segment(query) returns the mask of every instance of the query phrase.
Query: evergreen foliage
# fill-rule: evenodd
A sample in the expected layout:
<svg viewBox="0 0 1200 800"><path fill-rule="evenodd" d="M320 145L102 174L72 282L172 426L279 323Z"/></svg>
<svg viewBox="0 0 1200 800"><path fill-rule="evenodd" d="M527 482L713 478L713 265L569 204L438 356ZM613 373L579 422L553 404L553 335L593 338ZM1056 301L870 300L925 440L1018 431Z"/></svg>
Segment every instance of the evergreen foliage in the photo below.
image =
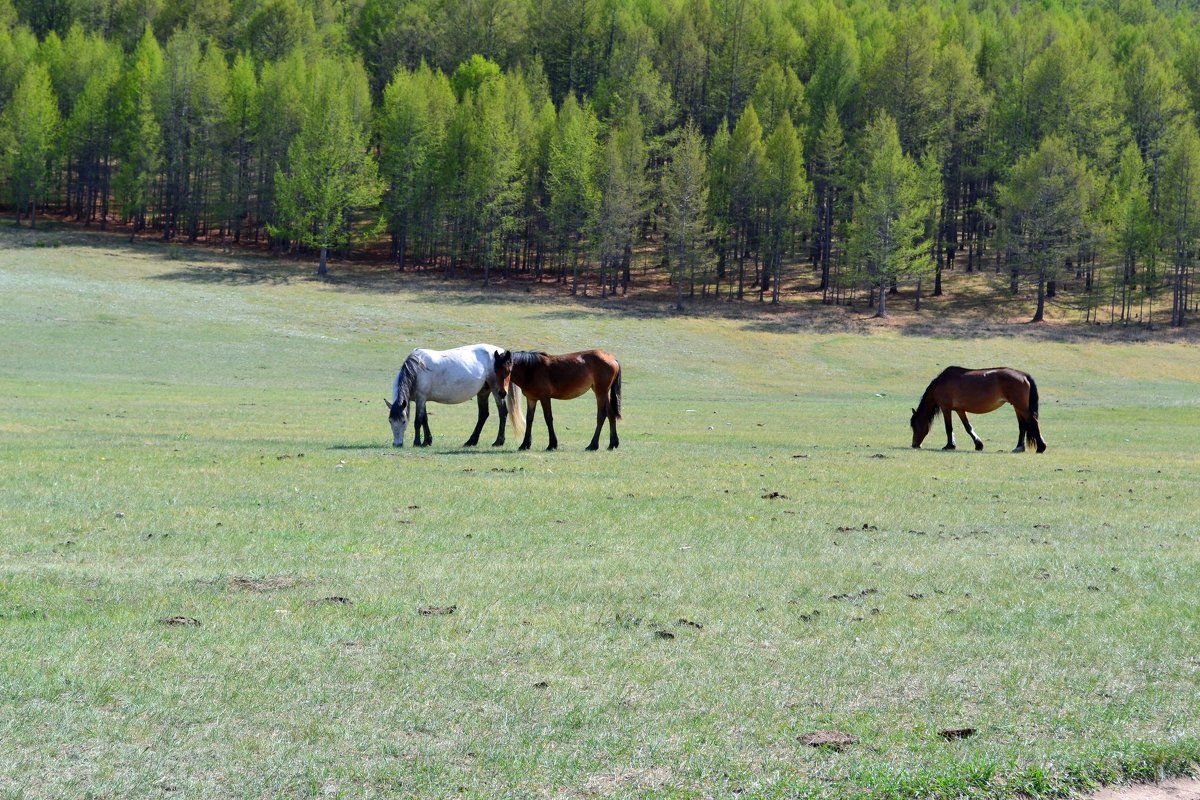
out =
<svg viewBox="0 0 1200 800"><path fill-rule="evenodd" d="M1197 311L1188 144L1200 113L1200 11L1193 4L1080 2L1015 5L999 0L885 4L830 0L801 4L768 0L201 0L0 0L0 116L3 120L3 198L14 215L48 210L86 224L121 224L170 239L243 242L322 252L372 238L375 226L355 227L358 218L382 218L398 268L541 278L548 272L573 288L597 278L603 295L631 284L638 255L669 244L670 171L691 123L705 154L704 242L715 258L688 255L688 293L741 301L757 287L775 302L817 291L825 303L887 305L880 292L918 297L928 271L934 296L953 293L966 272L994 282L997 302L1038 289L1041 318L1048 299L1093 321L1106 300L1111 323L1150 325L1157 295L1170 291L1177 325ZM1061 179L1084 195L1062 198L1054 247L1029 250L1033 187ZM903 225L903 240L878 251L883 219ZM880 143L881 113L892 119L898 145ZM335 102L317 99L332 85L345 95ZM1051 170L1051 155L1072 166ZM324 129L312 115L333 115Z"/></svg>

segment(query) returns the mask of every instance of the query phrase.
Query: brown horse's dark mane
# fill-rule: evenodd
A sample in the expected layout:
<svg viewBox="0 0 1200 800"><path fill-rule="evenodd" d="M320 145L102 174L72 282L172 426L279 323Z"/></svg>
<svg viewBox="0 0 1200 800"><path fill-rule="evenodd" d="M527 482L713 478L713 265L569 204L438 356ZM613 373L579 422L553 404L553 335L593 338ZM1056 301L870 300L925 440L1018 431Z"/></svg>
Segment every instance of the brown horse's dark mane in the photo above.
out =
<svg viewBox="0 0 1200 800"><path fill-rule="evenodd" d="M512 359L513 367L523 366L528 366L537 362L540 357L547 357L546 353L542 351L512 351Z"/></svg>
<svg viewBox="0 0 1200 800"><path fill-rule="evenodd" d="M969 371L968 369L958 366L948 366L933 379L927 387L921 398L916 410L916 418L920 421L931 424L941 414L941 407L932 401L932 395L934 390L940 382L948 378L956 376Z"/></svg>

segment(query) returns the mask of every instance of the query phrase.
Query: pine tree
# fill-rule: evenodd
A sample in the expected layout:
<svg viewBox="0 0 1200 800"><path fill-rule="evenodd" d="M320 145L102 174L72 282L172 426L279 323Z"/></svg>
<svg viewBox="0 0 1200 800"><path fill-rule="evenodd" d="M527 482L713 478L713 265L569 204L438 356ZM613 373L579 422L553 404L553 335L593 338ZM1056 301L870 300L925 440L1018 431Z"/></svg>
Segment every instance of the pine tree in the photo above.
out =
<svg viewBox="0 0 1200 800"><path fill-rule="evenodd" d="M596 179L599 150L597 139L598 122L589 107L579 105L573 96L568 96L558 113L558 120L549 144L547 177L546 181L549 197L549 215L558 240L561 258L569 248L572 256L572 294L577 290L579 247L584 233L591 225L600 199ZM565 281L565 268L560 268L560 274Z"/></svg>
<svg viewBox="0 0 1200 800"><path fill-rule="evenodd" d="M822 126L816 140L812 166L815 186L817 210L817 245L821 271L820 287L823 293L823 303L833 303L833 296L830 276L833 244L833 232L837 222L838 203L846 187L846 181L844 173L845 143L842 129L836 108L831 105L826 108Z"/></svg>
<svg viewBox="0 0 1200 800"><path fill-rule="evenodd" d="M1020 159L999 191L1003 234L1018 269L1035 280L1037 288L1037 306L1031 322L1043 321L1047 283L1057 279L1066 261L1077 253L1081 242L1089 239L1091 220L1096 204L1096 188L1094 176L1088 170L1085 160L1060 138L1049 135L1036 151Z"/></svg>
<svg viewBox="0 0 1200 800"><path fill-rule="evenodd" d="M688 122L678 142L671 150L669 164L662 178L661 196L664 207L665 246L676 290L676 310L683 310L683 287L686 280L694 276L696 268L704 263L708 256L707 192L706 161L702 136L694 123Z"/></svg>
<svg viewBox="0 0 1200 800"><path fill-rule="evenodd" d="M895 122L882 111L866 132L863 148L864 178L857 189L850 245L853 256L867 275L876 295L877 317L886 317L886 295L891 285L906 276L923 269L928 262L928 250L925 233L929 197L924 189L917 165L902 152Z"/></svg>
<svg viewBox="0 0 1200 800"><path fill-rule="evenodd" d="M152 202L161 166L162 133L155 113L154 98L158 93L163 71L163 56L153 32L148 26L130 59L130 65L118 89L118 129L116 135L116 152L120 164L114 185L117 202L123 216L133 221L131 237L146 226L146 217Z"/></svg>
<svg viewBox="0 0 1200 800"><path fill-rule="evenodd" d="M772 304L779 303L783 253L786 239L806 216L811 192L806 176L801 144L789 116L784 115L765 143L765 166L761 191L764 210L764 226L766 230L765 262L763 290L771 279Z"/></svg>
<svg viewBox="0 0 1200 800"><path fill-rule="evenodd" d="M594 246L601 265L602 293L615 292L619 274L624 274L626 282L637 228L646 211L646 197L649 188L645 176L647 155L640 113L636 102L622 125L612 130L605 148L601 173L601 198L594 231Z"/></svg>
<svg viewBox="0 0 1200 800"><path fill-rule="evenodd" d="M326 276L328 249L349 243L354 209L375 207L381 194L375 161L367 150L365 130L361 121L355 118L351 92L345 84L347 70L345 65L335 62L319 62L314 67L315 88L308 100L299 132L288 148L288 168L277 173L277 222L270 227L274 236L283 236L320 251L318 275ZM365 73L358 75L365 88Z"/></svg>
<svg viewBox="0 0 1200 800"><path fill-rule="evenodd" d="M51 87L49 73L42 64L31 65L17 86L10 103L0 116L0 125L4 154L4 171L9 180L10 199L16 211L16 221L19 226L22 211L28 208L31 228L36 226L37 207L49 191L52 164L57 155L57 146L61 120L56 98Z"/></svg>
<svg viewBox="0 0 1200 800"><path fill-rule="evenodd" d="M1189 122L1175 128L1164 161L1160 189L1160 209L1162 228L1162 248L1170 253L1173 272L1171 326L1182 327L1186 322L1196 250L1200 239L1200 138L1193 124Z"/></svg>
<svg viewBox="0 0 1200 800"><path fill-rule="evenodd" d="M762 129L753 105L747 105L733 130L730 142L728 160L730 209L729 218L734 230L734 246L738 264L738 284L736 296L738 300L743 299L745 280L745 259L751 249L758 250L757 229L761 208L760 192L763 182L763 171L766 157L762 136Z"/></svg>
<svg viewBox="0 0 1200 800"><path fill-rule="evenodd" d="M1138 264L1153 255L1154 223L1150 205L1150 185L1137 144L1130 142L1122 152L1117 175L1113 178L1105 205L1105 216L1113 246L1121 260L1120 289L1120 321L1126 325L1130 323L1139 277Z"/></svg>

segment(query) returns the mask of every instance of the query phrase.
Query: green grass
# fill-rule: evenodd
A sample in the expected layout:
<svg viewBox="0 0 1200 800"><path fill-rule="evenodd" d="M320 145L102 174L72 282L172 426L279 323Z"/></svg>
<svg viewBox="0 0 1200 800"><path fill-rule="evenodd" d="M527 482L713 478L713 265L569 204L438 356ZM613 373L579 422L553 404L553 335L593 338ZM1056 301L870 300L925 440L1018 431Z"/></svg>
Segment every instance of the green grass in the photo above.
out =
<svg viewBox="0 0 1200 800"><path fill-rule="evenodd" d="M369 271L312 282L307 266L258 259L220 260L203 252L0 228L0 625L0 797L978 797L1055 796L1098 783L1187 771L1200 759L1200 350L1186 343L1131 343L1073 334L924 336L839 323L823 334L790 318L676 317L656 307L480 290ZM392 449L383 400L407 350L482 341L560 352L599 345L619 356L625 371L621 450L585 454L595 408L588 399L554 405L562 451L463 450L474 406L431 406L432 450ZM1017 424L1007 409L974 420L987 451L910 450L907 417L927 381L945 364L1019 366L1038 378L1048 453L1011 455ZM845 753L804 747L796 736L831 727L859 737ZM964 741L942 741L940 728L976 727ZM160 624L172 615L195 617L200 628ZM420 616L425 606L457 607L452 615ZM258 590L237 578L279 578ZM539 418L534 448L547 441ZM314 602L335 595L354 605Z"/></svg>

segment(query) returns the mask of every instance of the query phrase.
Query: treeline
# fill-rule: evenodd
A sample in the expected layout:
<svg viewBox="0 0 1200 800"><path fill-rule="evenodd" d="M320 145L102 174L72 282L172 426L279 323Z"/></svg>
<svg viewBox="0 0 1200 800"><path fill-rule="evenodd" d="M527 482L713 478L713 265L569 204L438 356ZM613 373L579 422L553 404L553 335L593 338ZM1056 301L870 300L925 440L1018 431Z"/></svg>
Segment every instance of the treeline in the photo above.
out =
<svg viewBox="0 0 1200 800"><path fill-rule="evenodd" d="M1178 326L1196 311L1195 262L1200 241L1200 17L1194 2L954 0L891 4L836 0L357 0L0 0L0 177L17 224L47 207L91 225L121 224L170 238L247 241L318 252L323 273L328 250L386 242L398 268L542 277L611 294L639 280L668 279L680 307L687 297L778 302L791 291L818 292L826 303L868 302L884 315L890 296L940 295L957 276L983 272L998 296L1036 293L1035 320L1054 297L1091 321L1149 325L1156 309Z"/></svg>

